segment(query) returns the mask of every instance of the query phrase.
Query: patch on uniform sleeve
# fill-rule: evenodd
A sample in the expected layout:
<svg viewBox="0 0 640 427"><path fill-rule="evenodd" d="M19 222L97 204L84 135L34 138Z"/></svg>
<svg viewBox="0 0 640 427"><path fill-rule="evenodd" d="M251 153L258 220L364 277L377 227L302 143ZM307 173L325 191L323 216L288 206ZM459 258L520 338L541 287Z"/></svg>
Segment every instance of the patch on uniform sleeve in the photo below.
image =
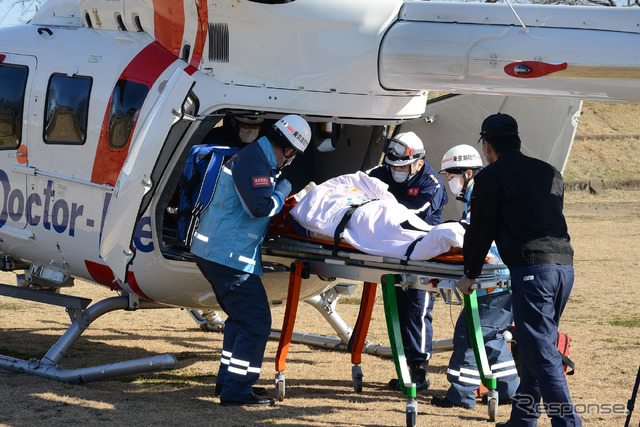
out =
<svg viewBox="0 0 640 427"><path fill-rule="evenodd" d="M407 194L410 196L414 196L414 197L418 195L420 191L418 187L412 187L407 190Z"/></svg>
<svg viewBox="0 0 640 427"><path fill-rule="evenodd" d="M252 187L255 188L266 187L270 187L271 185L270 177L268 176L253 176L255 177L251 177L252 183Z"/></svg>

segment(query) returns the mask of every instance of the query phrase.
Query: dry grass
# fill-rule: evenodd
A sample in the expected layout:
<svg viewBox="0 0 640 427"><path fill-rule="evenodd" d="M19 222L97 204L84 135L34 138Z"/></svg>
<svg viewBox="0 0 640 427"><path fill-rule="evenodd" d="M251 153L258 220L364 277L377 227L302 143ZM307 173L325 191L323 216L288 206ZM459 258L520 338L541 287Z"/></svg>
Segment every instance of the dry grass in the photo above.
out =
<svg viewBox="0 0 640 427"><path fill-rule="evenodd" d="M571 150L569 161L564 174L565 180L590 180L595 181L604 179L610 181L640 180L640 131L637 124L640 111L640 105L634 104L591 102L584 102L583 107L583 114L580 119L581 123L578 127L575 141Z"/></svg>
<svg viewBox="0 0 640 427"><path fill-rule="evenodd" d="M221 408L212 396L221 346L222 334L201 332L183 310L165 310L111 313L98 320L81 338L62 363L68 369L132 359L167 352L177 354L177 370L78 385L69 385L22 374L0 371L0 423L11 426L76 424L85 423L108 425L189 425L202 424L244 425L389 426L404 424L405 398L384 388L394 371L390 360L368 355L363 355L364 389L360 395L353 392L349 354L315 349L304 345L292 344L286 364L287 395L285 400L268 409ZM576 280L574 290L562 320L562 329L573 338L571 356L576 363L576 374L568 379L574 402L581 405L606 404L627 405L640 359L640 290L634 279L638 266L636 243L640 237L640 191L611 191L597 196L568 192L566 213L576 253ZM13 300L0 297L0 316L3 326L0 336L0 353L25 357L41 357L68 325L68 318L61 310L34 303L21 303L18 311ZM419 397L418 424L432 423L440 426L489 425L486 406L480 404L473 410L439 409L429 405L430 396L443 394L448 386L445 373L449 355L441 352L433 357L430 376L433 385L427 394ZM435 339L451 337L458 308L438 303L434 314ZM298 315L298 331L331 333L319 314L303 304ZM375 307L369 340L388 344L381 301ZM591 413L583 415L584 425L617 426L624 424L625 415L597 414L592 407ZM272 389L277 342L271 341L268 345L260 383ZM80 282L71 292L77 295L91 295L94 300L113 295L99 287ZM358 307L353 296L338 307L346 321L353 325ZM274 325L281 324L283 308L275 308ZM500 407L499 421L508 417L509 408ZM13 281L12 274L5 274L4 282ZM544 416L539 425L551 425ZM636 424L640 418L640 410L634 417Z"/></svg>

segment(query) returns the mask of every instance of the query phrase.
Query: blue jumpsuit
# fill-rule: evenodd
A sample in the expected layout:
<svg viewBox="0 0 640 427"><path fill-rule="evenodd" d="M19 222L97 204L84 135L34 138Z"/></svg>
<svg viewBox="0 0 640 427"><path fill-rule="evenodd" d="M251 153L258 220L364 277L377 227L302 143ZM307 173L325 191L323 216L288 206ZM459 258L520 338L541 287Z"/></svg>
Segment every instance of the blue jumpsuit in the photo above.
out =
<svg viewBox="0 0 640 427"><path fill-rule="evenodd" d="M389 185L389 190L401 204L407 207L430 225L440 224L443 207L448 201L447 194L440 176L426 161L424 167L414 176L405 183L399 184L393 180L389 165L385 164L377 167L369 171L369 175L381 180ZM404 291L400 288L396 288L399 320L406 359L409 364L417 365L429 360L433 351L432 341L433 337L432 317L431 313L436 298L429 295L426 290L410 289Z"/></svg>
<svg viewBox="0 0 640 427"><path fill-rule="evenodd" d="M500 332L509 327L513 321L513 316L511 312L511 295L508 291L497 290L489 294L484 290L477 290L478 306L482 328L482 332L490 368L497 378L497 390L501 400L515 395L519 383L516 367L507 343L503 336ZM475 407L476 402L475 391L481 384L480 374L477 367L473 350L470 344L465 313L462 311L455 325L453 341L454 348L447 371L447 378L451 384L446 396L449 401L467 408ZM470 222L471 216L469 208L469 202L473 187L473 183L468 189L465 195L465 206L462 221ZM498 255L497 251L492 246L492 253ZM503 273L508 274L508 270Z"/></svg>
<svg viewBox="0 0 640 427"><path fill-rule="evenodd" d="M245 399L252 395L252 386L259 378L265 347L271 328L271 315L267 296L259 276L262 275L261 248L270 217L278 213L282 207L287 194L283 194L275 186L277 160L267 137L263 137L239 151L222 169L213 198L209 206L203 213L198 227L195 233L191 250L201 271L211 284L218 302L228 317L225 324L222 354L217 380L218 385L224 384L220 397L221 402Z"/></svg>

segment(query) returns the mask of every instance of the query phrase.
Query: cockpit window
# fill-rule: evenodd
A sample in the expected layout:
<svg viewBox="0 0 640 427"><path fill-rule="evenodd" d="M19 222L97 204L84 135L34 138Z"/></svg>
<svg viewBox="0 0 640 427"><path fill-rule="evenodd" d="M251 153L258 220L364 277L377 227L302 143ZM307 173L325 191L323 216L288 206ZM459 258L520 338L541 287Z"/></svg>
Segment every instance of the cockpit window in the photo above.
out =
<svg viewBox="0 0 640 427"><path fill-rule="evenodd" d="M81 76L70 76L59 74L53 74L50 79L47 94L45 114L44 135L43 135L45 143L68 144L85 144L87 133L89 100L92 83L92 78Z"/></svg>
<svg viewBox="0 0 640 427"><path fill-rule="evenodd" d="M109 147L116 149L124 148L129 141L140 110L149 91L149 87L146 85L122 79L118 81L112 94L111 101L109 121L109 135L108 139Z"/></svg>
<svg viewBox="0 0 640 427"><path fill-rule="evenodd" d="M23 110L28 70L26 66L6 64L0 64L0 149L9 149L18 147L21 144L22 132Z"/></svg>

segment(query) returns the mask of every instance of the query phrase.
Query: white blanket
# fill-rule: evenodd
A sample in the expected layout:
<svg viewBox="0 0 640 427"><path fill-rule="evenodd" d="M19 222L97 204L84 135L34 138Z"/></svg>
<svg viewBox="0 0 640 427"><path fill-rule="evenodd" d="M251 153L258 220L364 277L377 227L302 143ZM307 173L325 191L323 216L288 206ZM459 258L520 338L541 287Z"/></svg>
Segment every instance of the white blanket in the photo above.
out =
<svg viewBox="0 0 640 427"><path fill-rule="evenodd" d="M423 237L416 245L409 259L416 260L425 260L446 252L452 247L463 247L464 228L456 222L442 224L434 227L429 225L398 202L388 190L388 185L361 172L352 174L344 175L329 180L314 188L300 200L291 211L291 216L310 232L333 238L336 229L344 215L351 206L368 202L355 210L342 235L343 239L362 252L375 255L402 258L411 244L419 238ZM400 225L406 223L419 230L412 230Z"/></svg>

